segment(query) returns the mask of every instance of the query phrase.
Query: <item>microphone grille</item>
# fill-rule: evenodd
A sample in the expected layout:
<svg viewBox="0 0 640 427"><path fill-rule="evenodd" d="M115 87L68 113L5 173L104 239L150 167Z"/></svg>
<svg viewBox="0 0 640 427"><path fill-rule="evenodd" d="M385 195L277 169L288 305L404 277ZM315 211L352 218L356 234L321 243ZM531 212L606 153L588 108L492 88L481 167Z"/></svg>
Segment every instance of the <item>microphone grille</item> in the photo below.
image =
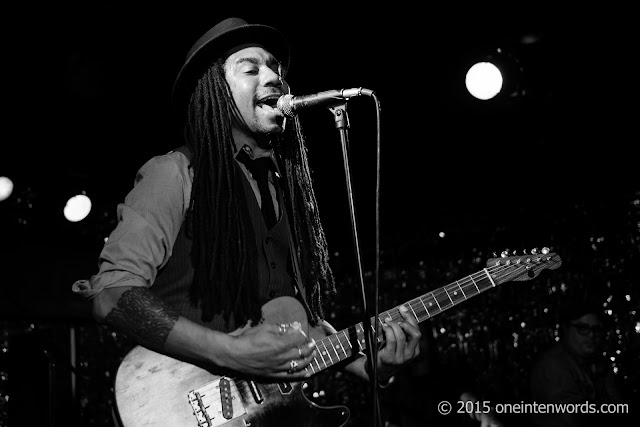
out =
<svg viewBox="0 0 640 427"><path fill-rule="evenodd" d="M277 102L276 106L285 116L292 117L294 116L293 105L293 95L287 94L280 97Z"/></svg>

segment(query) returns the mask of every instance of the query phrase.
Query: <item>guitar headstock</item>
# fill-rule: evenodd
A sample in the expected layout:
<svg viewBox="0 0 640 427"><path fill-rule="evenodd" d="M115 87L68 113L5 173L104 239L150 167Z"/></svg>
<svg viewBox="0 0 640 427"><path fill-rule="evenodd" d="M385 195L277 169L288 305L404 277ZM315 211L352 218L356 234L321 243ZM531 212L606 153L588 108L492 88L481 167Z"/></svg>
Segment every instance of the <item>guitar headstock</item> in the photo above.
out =
<svg viewBox="0 0 640 427"><path fill-rule="evenodd" d="M549 248L544 247L540 250L534 249L528 254L524 250L522 255L517 255L515 251L510 256L508 250L502 252L501 256L489 259L487 262L487 269L496 283L501 283L509 281L523 281L530 280L538 276L542 270L549 269L556 269L561 266L562 262L559 255L550 251Z"/></svg>

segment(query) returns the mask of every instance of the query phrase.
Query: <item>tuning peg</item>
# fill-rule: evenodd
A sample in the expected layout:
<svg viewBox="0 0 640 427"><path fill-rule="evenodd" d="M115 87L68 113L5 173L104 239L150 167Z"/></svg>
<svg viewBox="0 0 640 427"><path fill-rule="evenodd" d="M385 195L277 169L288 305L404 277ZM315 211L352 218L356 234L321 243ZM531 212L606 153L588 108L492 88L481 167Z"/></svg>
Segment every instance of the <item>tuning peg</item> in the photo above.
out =
<svg viewBox="0 0 640 427"><path fill-rule="evenodd" d="M498 257L497 256L496 252L494 252L492 253L494 258Z"/></svg>
<svg viewBox="0 0 640 427"><path fill-rule="evenodd" d="M531 250L531 254L534 255L538 253L538 249L536 248L535 248Z"/></svg>
<svg viewBox="0 0 640 427"><path fill-rule="evenodd" d="M527 250L525 249L523 249L523 255L527 255Z"/></svg>
<svg viewBox="0 0 640 427"><path fill-rule="evenodd" d="M506 258L508 255L508 250L506 250L502 252L501 255L502 258Z"/></svg>
<svg viewBox="0 0 640 427"><path fill-rule="evenodd" d="M546 254L545 255L549 253L550 251L551 250L547 247L543 247L542 250L542 254Z"/></svg>

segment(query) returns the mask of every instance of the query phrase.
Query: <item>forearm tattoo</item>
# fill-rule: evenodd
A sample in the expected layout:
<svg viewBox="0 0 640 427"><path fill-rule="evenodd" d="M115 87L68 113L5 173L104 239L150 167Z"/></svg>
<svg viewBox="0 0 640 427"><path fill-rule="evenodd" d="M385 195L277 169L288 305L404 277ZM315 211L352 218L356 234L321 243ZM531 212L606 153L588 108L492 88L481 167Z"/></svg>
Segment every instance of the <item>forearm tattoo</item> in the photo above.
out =
<svg viewBox="0 0 640 427"><path fill-rule="evenodd" d="M179 312L174 309L151 293L147 288L137 287L124 292L121 296L116 307L104 318L107 324L129 335L140 344L155 349L163 349L170 332L179 318Z"/></svg>

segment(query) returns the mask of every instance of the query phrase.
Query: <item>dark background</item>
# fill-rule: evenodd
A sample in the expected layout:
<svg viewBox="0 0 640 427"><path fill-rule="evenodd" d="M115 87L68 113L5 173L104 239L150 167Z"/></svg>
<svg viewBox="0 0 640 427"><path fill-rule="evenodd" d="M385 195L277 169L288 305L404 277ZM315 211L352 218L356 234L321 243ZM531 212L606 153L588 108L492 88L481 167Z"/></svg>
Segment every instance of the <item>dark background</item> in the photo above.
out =
<svg viewBox="0 0 640 427"><path fill-rule="evenodd" d="M170 123L170 94L173 81L193 41L220 19L232 15L278 27L291 40L292 60L288 80L294 93L305 94L332 89L363 87L375 90L381 104L381 243L392 247L420 245L436 238L439 231L493 251L514 248L513 236L525 240L519 249L551 245L552 223L578 204L608 205L638 189L631 95L632 39L624 10L568 4L489 1L416 6L319 5L307 8L289 4L228 6L198 1L163 5L147 3L32 3L8 8L4 56L6 60L5 133L1 158L2 172L15 182L14 197L2 203L3 233L33 254L27 262L14 245L3 246L15 262L46 263L71 280L93 272L96 250L113 225L116 205L131 187L136 170L152 155L163 153L181 144ZM340 141L331 112L323 109L302 112L321 211L331 247L349 257L353 252ZM374 248L376 165L376 109L371 97L349 101L351 172L362 251ZM478 101L466 92L463 79L469 65L499 50L518 61L519 71L506 76L507 94L490 101ZM80 224L68 224L60 214L69 196L85 190L95 204L91 215ZM504 246L488 248L480 234L505 230ZM52 289L51 284L35 279L35 286Z"/></svg>
<svg viewBox="0 0 640 427"><path fill-rule="evenodd" d="M92 369L108 372L116 363L97 363L92 340L112 336L92 324L86 305L69 294L72 282L95 273L100 244L114 226L116 205L131 187L137 170L150 156L166 152L182 143L170 127L170 90L190 44L218 21L232 15L279 28L291 42L292 60L287 79L295 95L362 86L375 91L381 102L381 240L387 268L409 271L425 258L431 267L429 289L479 269L494 252L550 246L564 257L564 273L556 272L548 286L566 282L576 295L590 294L606 300L609 291L625 302L619 314L628 340L634 339L637 299L638 223L638 179L632 70L635 49L629 11L612 5L557 2L466 2L353 4L264 2L222 6L216 2L185 1L177 3L90 2L36 3L4 6L3 51L5 129L0 154L0 175L12 177L15 187L12 197L0 203L1 263L0 309L6 350L13 339L13 357L38 354L57 333L67 339L68 327L84 333L84 352L79 355ZM359 305L350 226L339 137L330 111L321 109L301 113L319 203L338 279L351 297L335 304L335 313ZM376 153L375 103L365 97L349 100L350 162L364 270L374 268ZM471 64L498 50L517 61L520 71L507 76L507 94L490 101L477 101L466 92L463 77ZM68 197L84 189L94 202L90 216L79 224L66 223L61 212ZM535 316L522 305L548 295L545 289L523 289L508 304L523 316ZM470 308L490 322L501 322L488 306ZM84 402L83 413L99 426L99 417ZM633 349L628 361L637 362L637 348L625 341L624 350ZM86 386L85 396L99 396L103 388ZM516 366L505 364L502 371L526 369L525 361ZM504 331L493 336L502 342L513 334ZM538 349L545 341L539 338L530 349ZM486 339L469 343L482 349ZM34 366L51 360L34 357ZM553 321L540 322L543 328L553 328ZM604 284L617 281L615 292ZM417 296L404 288L408 299ZM344 317L335 323L348 326Z"/></svg>

